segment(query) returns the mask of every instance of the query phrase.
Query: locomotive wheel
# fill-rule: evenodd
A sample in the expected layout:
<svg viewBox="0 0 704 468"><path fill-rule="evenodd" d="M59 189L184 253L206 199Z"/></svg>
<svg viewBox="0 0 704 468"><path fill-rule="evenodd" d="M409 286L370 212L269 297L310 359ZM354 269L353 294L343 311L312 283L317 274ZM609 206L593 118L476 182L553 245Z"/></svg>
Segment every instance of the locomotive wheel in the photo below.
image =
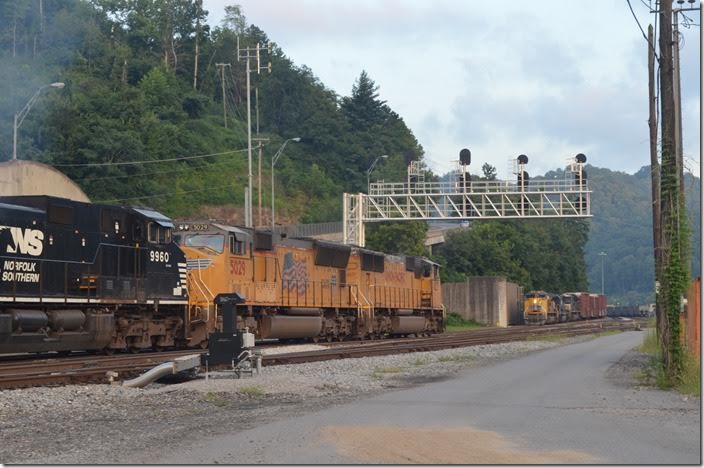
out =
<svg viewBox="0 0 704 468"><path fill-rule="evenodd" d="M319 337L313 337L312 340L312 342L317 344L319 341Z"/></svg>
<svg viewBox="0 0 704 468"><path fill-rule="evenodd" d="M114 355L115 353L115 349L113 348L109 348L107 347L103 349L102 352L105 355Z"/></svg>
<svg viewBox="0 0 704 468"><path fill-rule="evenodd" d="M331 335L327 335L326 338L325 338L328 343L331 343L333 340L333 336Z"/></svg>

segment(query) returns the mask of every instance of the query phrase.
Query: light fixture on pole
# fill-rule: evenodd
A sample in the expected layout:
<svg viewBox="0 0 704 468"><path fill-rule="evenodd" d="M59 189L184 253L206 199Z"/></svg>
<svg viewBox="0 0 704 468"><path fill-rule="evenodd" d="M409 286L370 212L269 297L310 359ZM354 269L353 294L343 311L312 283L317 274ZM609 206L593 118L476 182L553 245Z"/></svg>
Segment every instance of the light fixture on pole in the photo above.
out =
<svg viewBox="0 0 704 468"><path fill-rule="evenodd" d="M367 171L367 182L368 190L369 192L370 182L370 176L373 170L380 159L387 159L388 155L384 154L376 158Z"/></svg>
<svg viewBox="0 0 704 468"><path fill-rule="evenodd" d="M56 82L40 87L27 103L22 110L14 115L13 134L13 155L12 160L17 160L17 147L18 129L28 114L32 106L36 101L43 90L47 88L51 88L62 89L66 85L62 82Z"/></svg>
<svg viewBox="0 0 704 468"><path fill-rule="evenodd" d="M275 224L275 201L274 170L274 166L281 156L285 147L289 141L300 142L302 138L298 137L286 139L274 155L271 160L271 219L272 235L274 230Z"/></svg>
<svg viewBox="0 0 704 468"><path fill-rule="evenodd" d="M602 251L598 254L601 258L601 294L604 295L604 260L607 255L607 253Z"/></svg>

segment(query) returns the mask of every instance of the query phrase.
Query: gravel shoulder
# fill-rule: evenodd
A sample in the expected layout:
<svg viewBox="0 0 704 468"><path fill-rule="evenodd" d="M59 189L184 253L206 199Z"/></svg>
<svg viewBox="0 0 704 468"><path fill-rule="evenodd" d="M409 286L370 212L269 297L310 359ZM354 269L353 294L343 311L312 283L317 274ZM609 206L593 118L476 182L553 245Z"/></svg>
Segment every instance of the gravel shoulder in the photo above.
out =
<svg viewBox="0 0 704 468"><path fill-rule="evenodd" d="M392 390L411 387L450 378L466 369L485 366L554 347L591 339L583 336L554 341L528 341L477 346L447 350L355 359L350 359L264 368L261 375L237 380L223 373L211 373L208 377L169 385L153 384L143 389L134 389L105 385L92 385L0 391L0 463L101 464L126 463L158 463L160 453L220 434L231 434L284 418L305 414L328 407Z"/></svg>

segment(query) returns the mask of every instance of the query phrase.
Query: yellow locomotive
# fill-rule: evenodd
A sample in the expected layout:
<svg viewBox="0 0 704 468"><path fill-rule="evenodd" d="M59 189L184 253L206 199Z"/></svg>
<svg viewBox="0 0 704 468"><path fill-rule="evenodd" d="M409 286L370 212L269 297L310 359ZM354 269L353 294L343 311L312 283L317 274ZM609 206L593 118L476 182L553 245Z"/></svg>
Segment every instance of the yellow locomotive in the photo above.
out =
<svg viewBox="0 0 704 468"><path fill-rule="evenodd" d="M526 324L533 324L542 325L546 323L553 323L561 321L561 302L559 296L551 295L543 291L530 291L525 295L524 306L524 320Z"/></svg>
<svg viewBox="0 0 704 468"><path fill-rule="evenodd" d="M235 292L246 298L238 317L237 329L247 328L259 338L327 340L359 339L436 333L445 330L438 265L422 257L393 256L361 248L304 238L289 238L268 232L230 226L212 222L187 222L178 224L174 237L186 255L187 277L189 288L188 329L187 334L191 346L206 342L208 334L218 327L218 317L213 301L218 294Z"/></svg>

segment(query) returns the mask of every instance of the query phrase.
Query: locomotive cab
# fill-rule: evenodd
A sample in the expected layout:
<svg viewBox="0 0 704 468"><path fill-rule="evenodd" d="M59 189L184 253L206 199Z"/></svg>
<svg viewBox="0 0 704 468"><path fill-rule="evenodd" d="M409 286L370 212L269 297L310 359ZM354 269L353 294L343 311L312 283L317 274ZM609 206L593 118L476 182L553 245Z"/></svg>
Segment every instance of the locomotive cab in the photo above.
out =
<svg viewBox="0 0 704 468"><path fill-rule="evenodd" d="M531 291L525 295L524 308L524 320L526 324L534 324L543 325L548 319L548 315L550 308L550 298L548 294L542 291Z"/></svg>

